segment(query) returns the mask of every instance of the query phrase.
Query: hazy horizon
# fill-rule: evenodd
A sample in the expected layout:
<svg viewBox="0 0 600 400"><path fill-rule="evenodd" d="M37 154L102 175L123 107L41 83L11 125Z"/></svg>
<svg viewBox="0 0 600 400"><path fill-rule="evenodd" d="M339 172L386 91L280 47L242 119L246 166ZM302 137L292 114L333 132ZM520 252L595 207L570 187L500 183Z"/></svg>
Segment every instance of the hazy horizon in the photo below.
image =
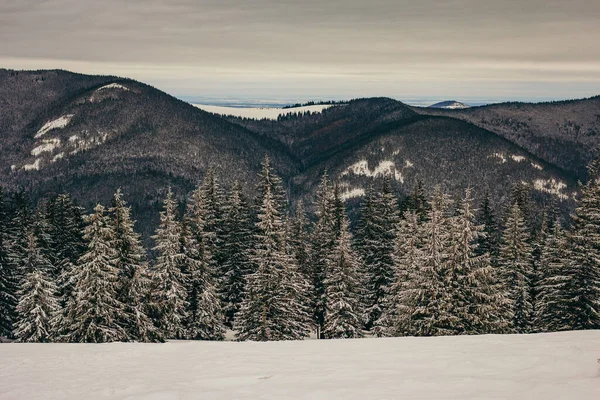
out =
<svg viewBox="0 0 600 400"><path fill-rule="evenodd" d="M368 3L357 0L304 1L258 0L251 3L238 0L108 1L100 2L65 0L46 1L34 0L0 0L0 67L18 69L64 69L83 73L125 76L148 83L178 97L308 100L384 96L399 99L457 100L472 103L507 101L544 101L589 97L600 94L600 23L600 2L588 0L559 1L555 0L502 1L470 0L435 1L375 0Z"/></svg>

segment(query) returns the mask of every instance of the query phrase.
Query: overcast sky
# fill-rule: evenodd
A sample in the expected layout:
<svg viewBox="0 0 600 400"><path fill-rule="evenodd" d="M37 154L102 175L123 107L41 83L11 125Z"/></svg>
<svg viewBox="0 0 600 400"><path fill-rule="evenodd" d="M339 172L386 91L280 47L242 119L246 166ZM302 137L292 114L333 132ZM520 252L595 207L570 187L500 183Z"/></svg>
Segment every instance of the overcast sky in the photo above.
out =
<svg viewBox="0 0 600 400"><path fill-rule="evenodd" d="M551 99L583 97L600 94L600 0L293 0L93 0L0 0L0 67L20 69L61 68L84 73L112 74L136 78L178 96L305 99L312 98L342 98L379 95L403 99L425 98L490 99Z"/></svg>

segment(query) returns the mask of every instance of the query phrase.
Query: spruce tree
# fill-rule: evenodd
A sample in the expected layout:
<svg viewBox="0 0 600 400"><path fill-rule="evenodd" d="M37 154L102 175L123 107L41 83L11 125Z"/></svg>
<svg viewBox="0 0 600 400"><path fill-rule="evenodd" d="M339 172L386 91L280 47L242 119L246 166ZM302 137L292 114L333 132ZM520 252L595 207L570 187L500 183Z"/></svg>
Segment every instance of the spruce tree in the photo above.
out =
<svg viewBox="0 0 600 400"><path fill-rule="evenodd" d="M460 322L453 309L447 286L449 280L448 267L448 260L450 248L450 229L448 223L448 208L450 201L448 195L437 189L431 203L431 209L424 227L423 257L421 267L419 284L415 292L414 310L411 325L413 334L421 336L432 336L456 334Z"/></svg>
<svg viewBox="0 0 600 400"><path fill-rule="evenodd" d="M404 336L416 333L411 324L419 297L422 277L421 270L424 257L422 248L423 236L423 229L421 220L415 209L405 212L397 231L394 253L394 261L395 279L386 298L386 306L383 313L376 322L374 329L377 328L382 336Z"/></svg>
<svg viewBox="0 0 600 400"><path fill-rule="evenodd" d="M364 323L361 307L361 299L360 290L362 283L360 277L360 261L358 256L351 247L352 239L347 218L343 216L338 234L328 260L325 281L325 307L323 337L328 339L337 338L357 338L363 336L362 328Z"/></svg>
<svg viewBox="0 0 600 400"><path fill-rule="evenodd" d="M11 257L11 248L9 240L10 231L9 224L10 220L4 198L2 187L0 187L0 337L11 337L13 328L13 323L16 318L17 291L18 287L18 276L15 264Z"/></svg>
<svg viewBox="0 0 600 400"><path fill-rule="evenodd" d="M569 277L564 289L565 308L566 306L570 317L567 324L572 330L589 329L600 329L600 173L598 167L600 160L596 160L589 166L589 181L581 187L581 195L572 218L572 229L568 236L568 243L567 264L565 268L565 274Z"/></svg>
<svg viewBox="0 0 600 400"><path fill-rule="evenodd" d="M325 304L325 287L324 283L328 260L328 257L331 252L335 238L334 228L333 195L326 171L322 177L317 193L315 207L316 221L314 225L311 244L311 253L310 257L311 269L313 276L312 285L313 289L312 304L312 311L313 321L317 328L317 337L322 339L322 333L324 320Z"/></svg>
<svg viewBox="0 0 600 400"><path fill-rule="evenodd" d="M56 296L57 288L50 274L52 266L38 245L36 235L32 231L28 237L27 257L24 262L25 275L19 293L19 301L17 307L18 317L14 327L14 336L17 342L49 342L53 340L55 331L53 325L54 318L59 308L59 303Z"/></svg>
<svg viewBox="0 0 600 400"><path fill-rule="evenodd" d="M74 292L73 298L67 304L65 317L61 321L61 331L66 331L64 339L70 342L88 342L95 343L119 341L127 340L127 333L120 323L124 320L125 307L118 297L118 283L117 252L114 246L114 233L109 219L105 214L105 208L99 204L94 209L94 213L87 218L88 225L85 229L85 238L88 242L88 248L73 270Z"/></svg>
<svg viewBox="0 0 600 400"><path fill-rule="evenodd" d="M393 257L396 229L399 222L399 210L396 197L392 189L390 176L386 175L383 179L381 190L374 195L372 200L368 200L363 208L365 213L361 223L359 247L364 266L366 284L367 328L371 327L384 311L385 305L385 299L394 281L394 264ZM376 329L373 333L380 337L380 332Z"/></svg>
<svg viewBox="0 0 600 400"><path fill-rule="evenodd" d="M268 159L265 159L260 177L259 196L261 205L257 225L256 244L251 256L252 261L256 266L256 270L247 277L246 293L235 320L238 340L266 341L271 340L300 340L308 334L308 314L302 302L301 293L305 285L293 259L286 250L284 221L282 217L282 202L278 195L273 198L272 193L282 193L279 181L271 169Z"/></svg>
<svg viewBox="0 0 600 400"><path fill-rule="evenodd" d="M252 272L252 265L249 258L252 245L253 229L251 225L251 218L249 205L242 192L240 185L236 182L228 196L224 220L224 232L222 248L223 260L222 269L224 273L223 290L221 294L223 301L225 320L228 326L233 326L233 319L239 308L244 296L246 276Z"/></svg>
<svg viewBox="0 0 600 400"><path fill-rule="evenodd" d="M128 339L142 342L161 341L161 336L148 315L150 310L147 303L150 287L145 251L141 243L140 236L134 229L135 222L131 217L131 209L127 205L119 188L113 196L112 206L109 210L111 234L112 239L111 246L116 252L115 266L118 272L117 295L117 300L124 305L123 320L119 322L126 332Z"/></svg>
<svg viewBox="0 0 600 400"><path fill-rule="evenodd" d="M152 289L152 316L158 329L166 339L180 339L186 337L185 323L187 319L188 295L185 278L181 268L182 258L186 256L182 252L180 240L181 236L181 226L176 217L177 207L172 191L169 187L163 210L160 214L160 223L153 238L156 244L153 250L158 254L151 269Z"/></svg>
<svg viewBox="0 0 600 400"><path fill-rule="evenodd" d="M223 340L225 328L221 303L214 282L214 273L207 259L204 243L195 241L202 235L193 234L189 227L192 221L185 217L181 224L180 242L182 255L179 259L180 269L184 272L188 295L188 302L186 326L186 337L195 340ZM202 223L199 219L194 219L194 225Z"/></svg>
<svg viewBox="0 0 600 400"><path fill-rule="evenodd" d="M485 195L480 207L477 221L479 225L483 226L483 229L481 233L478 237L478 241L477 254L481 255L485 254L489 254L491 266L498 267L498 259L500 248L500 231L496 217L491 203L491 199L489 191L486 191Z"/></svg>
<svg viewBox="0 0 600 400"><path fill-rule="evenodd" d="M495 270L491 267L489 253L478 254L478 241L483 232L484 227L475 223L475 215L472 206L473 202L470 189L466 189L464 196L459 203L456 216L451 218L450 248L447 269L448 278L447 293L452 304L452 312L458 319L457 324L454 329L457 333L476 334L496 332L500 329L498 325L504 303L501 287L497 283L498 278Z"/></svg>
<svg viewBox="0 0 600 400"><path fill-rule="evenodd" d="M535 311L534 325L538 331L552 332L571 329L571 317L567 295L567 290L569 283L569 277L567 273L568 259L567 242L566 235L558 220L552 226L552 230L546 235L542 244L539 264L540 278L538 296L538 306Z"/></svg>
<svg viewBox="0 0 600 400"><path fill-rule="evenodd" d="M505 226L499 260L503 282L505 286L506 296L509 302L507 321L512 330L518 333L526 333L531 330L532 306L530 292L530 279L532 272L531 246L529 244L529 236L525 221L519 204L515 202L510 208Z"/></svg>

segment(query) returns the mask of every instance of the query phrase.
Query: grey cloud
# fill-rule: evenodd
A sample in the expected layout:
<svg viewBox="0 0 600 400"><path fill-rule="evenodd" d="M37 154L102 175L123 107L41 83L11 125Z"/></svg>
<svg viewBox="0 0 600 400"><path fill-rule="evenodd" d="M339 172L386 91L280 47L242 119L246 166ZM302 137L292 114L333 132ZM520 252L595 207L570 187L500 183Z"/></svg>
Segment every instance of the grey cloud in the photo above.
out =
<svg viewBox="0 0 600 400"><path fill-rule="evenodd" d="M112 0L99 1L67 0L0 0L0 66L25 68L35 64L40 68L59 67L91 72L114 73L167 84L166 91L205 91L207 81L215 82L212 73L225 90L232 90L246 79L274 91L269 81L286 82L286 88L292 91L311 85L321 92L338 93L354 90L357 95L381 86L385 90L439 90L440 85L456 91L455 80L479 82L479 90L497 90L496 82L546 82L550 94L552 82L562 82L556 95L567 94L565 83L587 81L589 93L600 92L600 47L597 42L600 32L600 2L593 0L496 0L346 1L235 0L206 1ZM478 90L474 84L464 84L461 94ZM578 85L573 85L573 94L583 93Z"/></svg>

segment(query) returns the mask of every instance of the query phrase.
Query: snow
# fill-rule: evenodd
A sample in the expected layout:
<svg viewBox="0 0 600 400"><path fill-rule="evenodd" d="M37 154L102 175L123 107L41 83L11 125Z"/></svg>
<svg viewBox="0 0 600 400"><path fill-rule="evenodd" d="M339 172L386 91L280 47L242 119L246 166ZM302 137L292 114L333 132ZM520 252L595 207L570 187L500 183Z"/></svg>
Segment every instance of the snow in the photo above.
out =
<svg viewBox="0 0 600 400"><path fill-rule="evenodd" d="M517 155L510 155L511 159L516 162L521 162L526 160L526 157Z"/></svg>
<svg viewBox="0 0 600 400"><path fill-rule="evenodd" d="M506 163L507 161L506 156L502 153L495 153L488 157L494 157L499 159L501 163Z"/></svg>
<svg viewBox="0 0 600 400"><path fill-rule="evenodd" d="M38 138L42 136L51 130L56 129L61 129L67 126L70 122L73 116L72 113L68 115L62 116L52 121L48 122L41 127L38 131L34 137Z"/></svg>
<svg viewBox="0 0 600 400"><path fill-rule="evenodd" d="M286 109L280 108L249 108L231 107L197 104L192 104L196 107L208 112L223 115L231 115L245 118L258 119L269 119L276 120L279 115L284 115L292 113L303 113L307 111L320 113L325 109L330 107L333 105L315 105L291 108Z"/></svg>
<svg viewBox="0 0 600 400"><path fill-rule="evenodd" d="M64 152L62 152L57 154L52 158L51 162L52 161L53 163L59 160L60 159L64 158Z"/></svg>
<svg viewBox="0 0 600 400"><path fill-rule="evenodd" d="M393 155L395 156L400 154L400 149L395 149L397 150L393 151L392 155Z"/></svg>
<svg viewBox="0 0 600 400"><path fill-rule="evenodd" d="M551 194L563 200L566 200L570 197L562 191L568 186L563 182L553 178L551 179L537 179L533 181L533 188L539 191Z"/></svg>
<svg viewBox="0 0 600 400"><path fill-rule="evenodd" d="M33 149L30 154L34 156L37 156L45 152L53 152L56 148L60 146L61 141L57 138L54 138L50 139L46 139L42 140L42 143Z"/></svg>
<svg viewBox="0 0 600 400"><path fill-rule="evenodd" d="M33 164L24 164L22 168L26 171L34 170L38 170L40 169L40 165L41 159L39 158L37 158Z"/></svg>
<svg viewBox="0 0 600 400"><path fill-rule="evenodd" d="M354 198L361 197L365 195L365 190L361 188L354 188L352 189L346 190L345 192L341 193L340 197L342 201L346 201L352 198Z"/></svg>
<svg viewBox="0 0 600 400"><path fill-rule="evenodd" d="M531 161L531 166L536 169L541 171L542 169L543 171L543 167L539 164L532 162Z"/></svg>
<svg viewBox="0 0 600 400"><path fill-rule="evenodd" d="M580 400L597 399L600 389L600 331L581 331L548 334L337 340L311 340L291 342L171 342L163 344L114 343L106 344L0 344L0 399L35 399L103 399L340 399L353 400L376 399L576 399Z"/></svg>
<svg viewBox="0 0 600 400"><path fill-rule="evenodd" d="M369 169L368 162L367 160L361 160L351 165L342 172L341 176L349 175L347 174L352 173L355 175L361 175L371 177L390 175L394 177L398 181L403 182L404 179L400 171L397 170L393 161L387 160L381 161L373 170Z"/></svg>
<svg viewBox="0 0 600 400"><path fill-rule="evenodd" d="M414 165L410 160L406 160L405 162L405 166L406 168L410 168L414 166Z"/></svg>
<svg viewBox="0 0 600 400"><path fill-rule="evenodd" d="M122 85L117 83L112 83L101 87L98 89L96 90L99 91L109 89L119 89L127 91L131 90L125 86Z"/></svg>

